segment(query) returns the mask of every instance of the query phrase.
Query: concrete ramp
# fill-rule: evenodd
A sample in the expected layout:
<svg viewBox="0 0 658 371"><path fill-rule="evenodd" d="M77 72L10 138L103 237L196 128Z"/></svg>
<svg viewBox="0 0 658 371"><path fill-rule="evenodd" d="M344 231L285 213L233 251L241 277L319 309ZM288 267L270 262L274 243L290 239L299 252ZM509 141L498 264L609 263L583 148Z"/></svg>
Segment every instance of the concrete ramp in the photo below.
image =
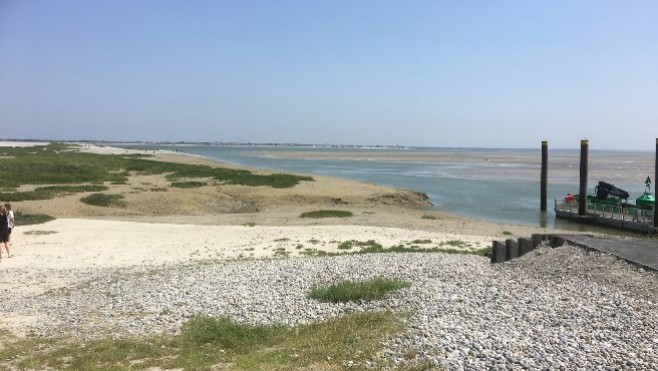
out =
<svg viewBox="0 0 658 371"><path fill-rule="evenodd" d="M652 238L626 238L604 237L596 237L588 235L574 235L562 234L560 235L553 235L548 239L554 242L563 241L573 245L592 250L608 253L623 259L631 263L653 271L658 273L658 239Z"/></svg>

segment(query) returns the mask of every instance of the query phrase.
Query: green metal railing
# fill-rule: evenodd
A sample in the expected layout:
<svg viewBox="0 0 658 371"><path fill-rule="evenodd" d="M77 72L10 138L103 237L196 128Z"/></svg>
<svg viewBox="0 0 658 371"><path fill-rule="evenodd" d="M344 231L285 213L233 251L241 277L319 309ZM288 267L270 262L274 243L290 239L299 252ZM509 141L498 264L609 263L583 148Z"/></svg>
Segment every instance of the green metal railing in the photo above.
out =
<svg viewBox="0 0 658 371"><path fill-rule="evenodd" d="M634 206L612 205L593 203L587 203L587 213L590 215L595 215L604 218L648 224L653 223L653 219L654 211L646 209L638 208ZM559 211L573 213L578 213L579 207L579 202L577 201L570 202L560 201L556 199L555 202L555 211Z"/></svg>

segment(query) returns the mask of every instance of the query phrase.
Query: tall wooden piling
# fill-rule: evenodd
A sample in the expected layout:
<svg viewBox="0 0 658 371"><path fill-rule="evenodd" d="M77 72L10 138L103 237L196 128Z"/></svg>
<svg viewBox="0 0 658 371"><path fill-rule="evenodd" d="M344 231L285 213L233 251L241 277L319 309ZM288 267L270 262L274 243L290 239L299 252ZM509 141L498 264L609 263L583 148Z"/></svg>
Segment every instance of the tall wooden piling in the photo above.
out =
<svg viewBox="0 0 658 371"><path fill-rule="evenodd" d="M655 167L654 180L653 178L654 184L654 199L655 197L653 214L654 216L654 223L653 223L655 228L658 228L658 138L656 138L656 142L655 163Z"/></svg>
<svg viewBox="0 0 658 371"><path fill-rule="evenodd" d="M579 199L579 203L578 212L580 216L587 216L587 190L588 168L588 141L589 140L585 139L581 141L580 169L580 180Z"/></svg>
<svg viewBox="0 0 658 371"><path fill-rule="evenodd" d="M547 175L548 153L548 141L542 141L542 152L541 173L541 181L540 200L541 204L540 205L540 211L547 211Z"/></svg>

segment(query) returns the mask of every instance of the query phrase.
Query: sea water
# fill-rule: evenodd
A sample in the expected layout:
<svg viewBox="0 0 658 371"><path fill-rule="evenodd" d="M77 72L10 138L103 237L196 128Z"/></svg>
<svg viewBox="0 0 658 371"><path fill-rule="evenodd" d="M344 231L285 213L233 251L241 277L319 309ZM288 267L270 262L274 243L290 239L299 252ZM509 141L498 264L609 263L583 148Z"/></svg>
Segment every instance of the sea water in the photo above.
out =
<svg viewBox="0 0 658 371"><path fill-rule="evenodd" d="M578 194L579 186L580 150L549 150L548 163L548 212L540 213L540 187L541 149L419 148L355 148L283 146L193 145L122 145L133 148L162 148L205 157L241 166L286 172L332 176L423 192L428 195L433 208L487 221L569 229L583 229L579 225L555 219L553 208L554 200L563 198L568 193ZM593 193L598 180L604 180L628 191L632 201L645 191L645 179L654 173L654 153L646 151L589 151L589 166L588 192Z"/></svg>

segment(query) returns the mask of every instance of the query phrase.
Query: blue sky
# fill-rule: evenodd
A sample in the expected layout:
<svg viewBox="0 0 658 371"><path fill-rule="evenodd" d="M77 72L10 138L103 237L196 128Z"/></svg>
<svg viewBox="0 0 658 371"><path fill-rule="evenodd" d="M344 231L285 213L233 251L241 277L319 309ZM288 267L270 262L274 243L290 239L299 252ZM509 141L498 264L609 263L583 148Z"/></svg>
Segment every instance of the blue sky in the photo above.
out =
<svg viewBox="0 0 658 371"><path fill-rule="evenodd" d="M0 138L183 141L289 142L347 144L394 144L414 146L497 147L539 147L541 140L548 140L550 148L577 148L585 136L593 149L653 149L658 135L658 1L311 1L205 1L129 0L95 1L0 0Z"/></svg>

